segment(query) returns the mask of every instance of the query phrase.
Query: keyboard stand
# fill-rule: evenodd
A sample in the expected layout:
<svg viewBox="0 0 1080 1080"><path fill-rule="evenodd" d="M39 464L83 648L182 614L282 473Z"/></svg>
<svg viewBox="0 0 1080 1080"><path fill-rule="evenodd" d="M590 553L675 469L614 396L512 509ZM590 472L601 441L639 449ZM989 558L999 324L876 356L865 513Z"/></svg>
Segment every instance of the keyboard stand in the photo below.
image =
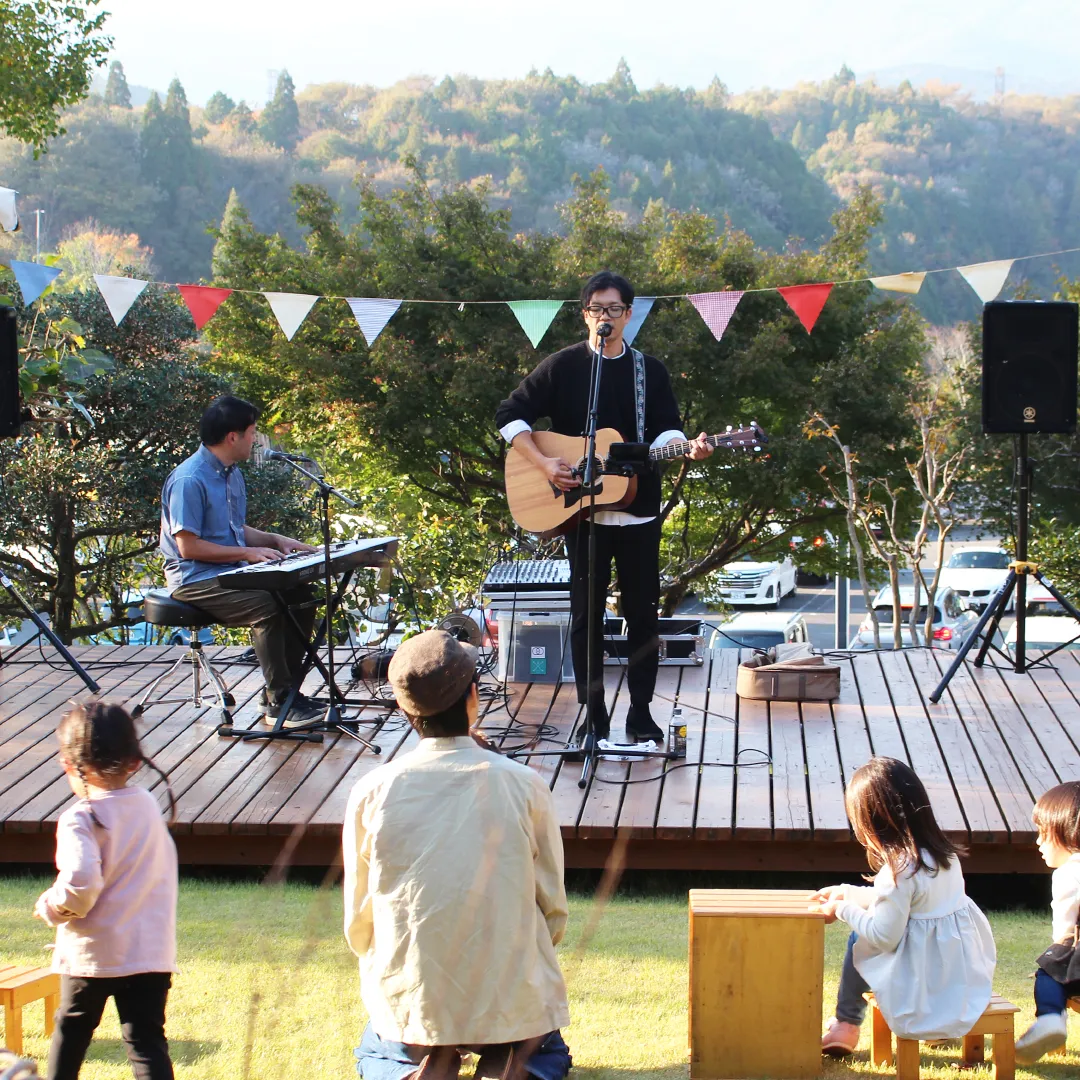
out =
<svg viewBox="0 0 1080 1080"><path fill-rule="evenodd" d="M374 724L376 735L395 707L394 703L381 698L347 698L337 686L319 652L327 640L328 618L325 612L312 639L305 644L305 657L300 673L289 691L273 727L242 729L226 723L219 726L218 735L225 737L235 737L246 741L261 739L284 739L322 743L324 732L338 732L363 744L375 754L381 753L380 747L359 734L359 724ZM334 721L317 721L302 729L291 729L283 726L307 676L314 668L321 674L329 696L328 711L333 706L339 718ZM376 719L347 719L341 714L345 707L380 707L387 711ZM293 610L285 601L282 592L271 591L293 632L300 639L303 635ZM331 610L337 609L354 576L355 568L346 571L341 577L332 595Z"/></svg>

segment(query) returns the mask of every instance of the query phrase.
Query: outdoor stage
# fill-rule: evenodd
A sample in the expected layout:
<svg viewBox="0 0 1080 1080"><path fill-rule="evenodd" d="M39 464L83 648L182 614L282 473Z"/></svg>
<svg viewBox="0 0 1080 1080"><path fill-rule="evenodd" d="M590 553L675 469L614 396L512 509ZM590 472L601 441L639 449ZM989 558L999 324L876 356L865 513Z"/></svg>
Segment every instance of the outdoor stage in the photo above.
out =
<svg viewBox="0 0 1080 1080"><path fill-rule="evenodd" d="M653 716L666 729L673 700L681 704L689 728L687 761L703 765L663 773L662 762L603 762L586 791L577 788L581 765L540 757L530 759L553 789L570 867L599 867L614 855L635 868L801 870L866 868L863 853L850 836L843 804L844 781L874 752L907 760L921 776L944 830L971 845L968 873L1043 871L1029 815L1035 796L1062 780L1080 778L1080 653L1061 652L1054 667L1018 676L1010 671L966 669L957 674L939 706L927 700L952 654L919 650L858 656L842 663L842 696L832 706L739 701L734 692L738 652L717 649L702 667L661 667ZM381 758L342 735L327 735L323 743L227 740L216 735L216 715L184 705L150 707L140 724L145 752L169 773L180 806L174 830L182 863L207 865L328 864L336 857L346 797L359 776L415 745L416 737L396 714L375 731ZM81 682L45 646L48 660L29 650L0 667L0 863L51 862L56 819L72 797L57 762L54 728L69 699L87 696ZM95 647L75 650L112 700L130 701L179 650L165 647ZM508 747L526 742L517 727L546 723L559 729L560 746L579 710L571 687L510 687L514 724L501 740ZM235 724L254 724L261 679L256 666L238 661L238 648L209 649L236 697ZM607 668L613 734L620 736L628 702L619 689L619 669ZM510 717L498 698L488 705L485 726L504 729ZM757 750L771 755L772 768L748 765ZM152 772L138 778L163 795ZM748 767L730 768L737 752Z"/></svg>

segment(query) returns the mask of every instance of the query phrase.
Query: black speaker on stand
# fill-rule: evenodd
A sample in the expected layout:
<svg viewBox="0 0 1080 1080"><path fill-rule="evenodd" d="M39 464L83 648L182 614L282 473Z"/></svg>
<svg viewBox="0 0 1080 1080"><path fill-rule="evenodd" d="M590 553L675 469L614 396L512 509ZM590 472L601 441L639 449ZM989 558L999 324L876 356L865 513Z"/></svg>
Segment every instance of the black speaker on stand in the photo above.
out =
<svg viewBox="0 0 1080 1080"><path fill-rule="evenodd" d="M982 413L985 434L1017 434L1015 460L1017 492L1016 557L1002 586L992 597L972 632L929 699L936 703L976 642L981 642L974 665L981 668L991 647L1005 658L1019 674L1029 669L1026 657L1026 585L1029 575L1043 585L1074 619L1080 620L1080 612L1027 559L1033 463L1028 454L1029 434L1074 433L1077 426L1078 304L1067 302L993 302L985 305L983 322ZM992 644L1014 592L1016 619L1015 654L1010 659ZM1037 663L1043 663L1065 644L1047 652Z"/></svg>
<svg viewBox="0 0 1080 1080"><path fill-rule="evenodd" d="M0 305L0 438L16 436L19 432L21 416L18 373L18 346L16 313L13 307Z"/></svg>

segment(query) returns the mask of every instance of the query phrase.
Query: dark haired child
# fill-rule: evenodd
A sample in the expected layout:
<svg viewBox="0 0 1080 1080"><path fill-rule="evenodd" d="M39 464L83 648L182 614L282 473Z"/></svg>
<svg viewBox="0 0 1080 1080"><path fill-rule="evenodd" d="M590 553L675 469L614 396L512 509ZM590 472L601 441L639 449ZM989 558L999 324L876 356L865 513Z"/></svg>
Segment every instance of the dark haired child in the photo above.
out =
<svg viewBox="0 0 1080 1080"><path fill-rule="evenodd" d="M1038 831L1038 846L1044 861L1052 869L1052 933L1054 943L1074 943L1080 915L1080 780L1054 786L1036 801L1032 816ZM1067 1004L1070 996L1080 996L1080 981L1061 983L1041 968L1036 971L1034 993L1036 1012L1035 1022L1016 1041L1016 1057L1018 1064L1031 1065L1049 1051L1065 1044L1067 1035Z"/></svg>
<svg viewBox="0 0 1080 1080"><path fill-rule="evenodd" d="M822 889L815 897L830 922L837 917L852 927L842 970L835 1017L822 1040L823 1052L837 1056L854 1052L867 1006L863 995L870 989L891 1030L899 1037L922 1040L957 1038L967 1033L989 1004L997 952L987 918L967 896L958 857L963 852L942 833L935 819L923 784L906 764L891 758L875 757L854 772L846 793L846 808L856 839L863 845L875 874L872 887L837 885Z"/></svg>
<svg viewBox="0 0 1080 1080"><path fill-rule="evenodd" d="M78 802L62 814L57 824L56 882L38 898L34 913L57 931L52 968L61 974L61 996L49 1057L48 1080L75 1080L109 996L115 1001L127 1054L138 1080L170 1080L174 1075L164 1031L165 1007L176 956L176 912L178 881L176 849L154 798L146 789L126 784L143 763L158 771L167 784L171 808L176 808L167 779L142 752L133 719L122 707L96 701L72 708L59 722L60 761Z"/></svg>

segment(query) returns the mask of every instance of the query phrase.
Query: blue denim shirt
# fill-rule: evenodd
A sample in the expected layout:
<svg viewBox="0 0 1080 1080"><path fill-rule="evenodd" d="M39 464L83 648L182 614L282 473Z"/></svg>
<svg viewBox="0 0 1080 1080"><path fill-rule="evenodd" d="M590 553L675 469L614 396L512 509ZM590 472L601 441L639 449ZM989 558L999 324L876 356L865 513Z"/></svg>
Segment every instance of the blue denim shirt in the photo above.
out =
<svg viewBox="0 0 1080 1080"><path fill-rule="evenodd" d="M172 588L209 578L242 563L210 563L182 558L175 538L178 532L187 531L206 541L225 546L245 547L244 530L246 514L246 484L242 473L237 466L226 467L204 444L197 451L173 470L163 486L159 548L164 556L167 585Z"/></svg>

